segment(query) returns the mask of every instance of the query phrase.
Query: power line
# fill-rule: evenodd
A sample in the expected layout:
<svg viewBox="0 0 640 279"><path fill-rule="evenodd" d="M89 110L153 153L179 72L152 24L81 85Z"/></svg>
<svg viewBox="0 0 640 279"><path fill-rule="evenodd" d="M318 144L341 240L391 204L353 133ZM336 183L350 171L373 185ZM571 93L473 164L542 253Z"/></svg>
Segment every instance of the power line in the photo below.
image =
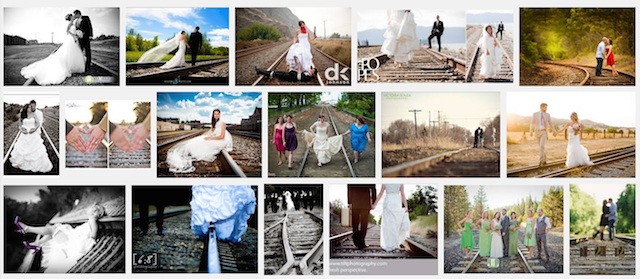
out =
<svg viewBox="0 0 640 279"><path fill-rule="evenodd" d="M415 109L413 110L409 110L409 112L413 112L414 114L414 119L415 131L416 137L418 136L417 121L417 113L420 112L421 112L421 110L417 110Z"/></svg>

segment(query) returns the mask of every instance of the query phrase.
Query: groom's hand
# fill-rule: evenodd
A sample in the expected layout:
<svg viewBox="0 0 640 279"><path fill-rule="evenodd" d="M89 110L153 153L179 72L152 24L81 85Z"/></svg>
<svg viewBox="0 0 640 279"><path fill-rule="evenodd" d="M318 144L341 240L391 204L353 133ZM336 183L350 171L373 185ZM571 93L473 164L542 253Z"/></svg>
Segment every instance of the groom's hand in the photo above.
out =
<svg viewBox="0 0 640 279"><path fill-rule="evenodd" d="M127 134L125 129L119 126L116 129L110 132L110 138L116 146L120 149L125 152L127 152L131 151L131 146L126 134Z"/></svg>
<svg viewBox="0 0 640 279"><path fill-rule="evenodd" d="M89 131L80 130L82 133L89 134L88 147L86 152L90 152L96 149L104 137L105 133L100 127L96 125L90 128Z"/></svg>
<svg viewBox="0 0 640 279"><path fill-rule="evenodd" d="M145 128L143 124L136 124L133 129L131 129L130 133L134 135L134 136L131 143L130 144L130 151L135 151L140 149L144 144L149 136L150 132L150 131Z"/></svg>
<svg viewBox="0 0 640 279"><path fill-rule="evenodd" d="M69 144L75 149L80 152L84 153L87 152L87 144L82 137L82 133L80 131L77 127L74 127L66 136L66 140L68 144Z"/></svg>

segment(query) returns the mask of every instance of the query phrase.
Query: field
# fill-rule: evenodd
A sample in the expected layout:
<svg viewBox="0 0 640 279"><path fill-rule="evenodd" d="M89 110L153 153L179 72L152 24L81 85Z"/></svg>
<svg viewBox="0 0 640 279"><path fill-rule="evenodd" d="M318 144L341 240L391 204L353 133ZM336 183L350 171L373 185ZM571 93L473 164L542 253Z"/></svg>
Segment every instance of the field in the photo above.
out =
<svg viewBox="0 0 640 279"><path fill-rule="evenodd" d="M527 138L523 138L523 133L519 132L508 132L507 155L507 168L511 169L534 165L538 164L539 156L539 144L527 133ZM593 135L583 136L581 143L591 154L628 146L635 145L636 138L632 136L628 138L626 133L622 139L619 134L614 138L602 138L602 134L598 134L595 139L591 139ZM566 159L566 148L567 142L562 134L554 137L550 133L545 148L546 150L547 162Z"/></svg>
<svg viewBox="0 0 640 279"><path fill-rule="evenodd" d="M311 43L323 52L343 63L349 66L351 65L351 40L315 40L311 42Z"/></svg>
<svg viewBox="0 0 640 279"><path fill-rule="evenodd" d="M137 62L138 59L142 56L144 52L136 51L127 51L126 54L126 62ZM202 60L211 59L219 59L228 58L227 56L205 55L198 55L197 58L198 61ZM174 56L170 54L169 54L164 57L161 61L168 61ZM191 56L190 54L186 54L185 61L189 61L191 60Z"/></svg>

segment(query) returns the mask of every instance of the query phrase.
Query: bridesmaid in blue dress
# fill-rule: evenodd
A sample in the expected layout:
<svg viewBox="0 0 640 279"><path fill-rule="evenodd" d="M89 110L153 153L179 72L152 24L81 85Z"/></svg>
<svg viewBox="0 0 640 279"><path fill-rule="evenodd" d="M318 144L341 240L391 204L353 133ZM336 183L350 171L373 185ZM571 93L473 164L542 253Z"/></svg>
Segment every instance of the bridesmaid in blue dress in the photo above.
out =
<svg viewBox="0 0 640 279"><path fill-rule="evenodd" d="M371 141L371 137L368 125L366 123L363 117L356 117L356 123L351 124L350 128L346 132L341 135L351 134L351 142L352 148L354 152L354 162L358 164L360 153L364 152L367 143Z"/></svg>

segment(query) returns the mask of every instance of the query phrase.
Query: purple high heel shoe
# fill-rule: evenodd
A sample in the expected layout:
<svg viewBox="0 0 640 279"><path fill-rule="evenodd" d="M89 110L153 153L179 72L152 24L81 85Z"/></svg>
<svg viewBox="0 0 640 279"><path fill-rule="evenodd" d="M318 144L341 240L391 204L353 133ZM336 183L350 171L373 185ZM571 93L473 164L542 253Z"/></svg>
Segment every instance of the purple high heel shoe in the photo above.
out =
<svg viewBox="0 0 640 279"><path fill-rule="evenodd" d="M41 246L39 246L33 245L26 241L23 241L23 243L24 247L30 250L33 250L32 254L36 254L37 253L41 250Z"/></svg>
<svg viewBox="0 0 640 279"><path fill-rule="evenodd" d="M19 216L16 216L14 219L14 224L17 228L16 232L21 233L19 234L24 234L26 233L24 229L20 224Z"/></svg>

